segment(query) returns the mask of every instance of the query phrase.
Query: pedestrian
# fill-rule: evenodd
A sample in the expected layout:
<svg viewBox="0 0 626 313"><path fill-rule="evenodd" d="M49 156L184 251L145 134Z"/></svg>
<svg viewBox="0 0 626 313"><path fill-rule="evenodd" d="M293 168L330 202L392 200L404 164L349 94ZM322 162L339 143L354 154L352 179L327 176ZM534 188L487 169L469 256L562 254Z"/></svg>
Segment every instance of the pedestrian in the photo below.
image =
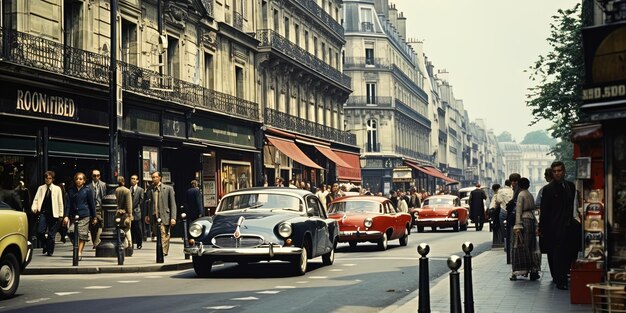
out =
<svg viewBox="0 0 626 313"><path fill-rule="evenodd" d="M397 195L397 201L398 205L397 207L397 211L401 213L408 213L408 205L405 199L405 197L404 192L401 191L396 193Z"/></svg>
<svg viewBox="0 0 626 313"><path fill-rule="evenodd" d="M121 219L120 226L121 230L124 234L124 239L122 243L124 248L130 247L132 249L133 245L132 238L130 230L133 212L132 207L132 196L129 188L125 187L125 178L121 175L117 177L118 185L115 191L117 209L115 217Z"/></svg>
<svg viewBox="0 0 626 313"><path fill-rule="evenodd" d="M175 199L174 189L171 186L161 183L162 177L160 172L156 171L151 174L152 184L146 192L146 200L148 204L147 211L150 213L145 216L146 223L150 223L151 219L155 221L159 218L161 219L160 230L157 224L157 231L160 231L163 251L164 256L168 256L170 236L170 228L176 225L176 217L177 209Z"/></svg>
<svg viewBox="0 0 626 313"><path fill-rule="evenodd" d="M548 184L553 180L552 168L546 168L544 172L544 178ZM539 209L541 205L542 193L545 186L542 186L539 191L538 190L537 196L535 199L535 206Z"/></svg>
<svg viewBox="0 0 626 313"><path fill-rule="evenodd" d="M142 248L143 238L143 226L145 213L144 210L144 189L139 186L139 182L138 175L131 175L131 186L130 188L132 201L133 217L131 224L131 235L135 243L138 250Z"/></svg>
<svg viewBox="0 0 626 313"><path fill-rule="evenodd" d="M202 198L202 194L199 188L199 184L197 180L194 179L190 182L191 186L186 192L185 199L185 205L187 216L188 221L193 221L199 217L204 216L203 211Z"/></svg>
<svg viewBox="0 0 626 313"><path fill-rule="evenodd" d="M329 206L330 206L331 202L335 199L343 196L343 194L340 189L338 183L334 183L331 188L331 190L326 197L326 205Z"/></svg>
<svg viewBox="0 0 626 313"><path fill-rule="evenodd" d="M568 290L568 285L567 276L570 266L573 261L573 251L579 248L580 240L580 223L575 220L574 211L574 202L576 191L574 183L564 180L566 171L564 163L560 161L555 161L551 165L553 180L543 188L540 207L540 216L539 227L540 241L543 252L547 254L550 271L557 288L563 290Z"/></svg>
<svg viewBox="0 0 626 313"><path fill-rule="evenodd" d="M277 177L275 180L275 186L278 187L284 187L283 183L284 181L285 180L281 177Z"/></svg>
<svg viewBox="0 0 626 313"><path fill-rule="evenodd" d="M485 192L481 188L480 182L475 185L477 188L470 192L468 203L470 208L470 218L475 224L476 231L480 231L482 230L485 217L485 208L484 201L487 198Z"/></svg>
<svg viewBox="0 0 626 313"><path fill-rule="evenodd" d="M73 242L78 245L78 256L81 261L85 244L89 239L89 225L96 225L98 221L96 214L95 203L93 196L93 192L87 187L85 187L86 178L84 173L78 171L74 176L74 184L68 193L68 203L65 207L64 214L64 225L68 225L68 232L73 241L74 235L74 228L72 225L74 222L74 216L78 215L78 243Z"/></svg>
<svg viewBox="0 0 626 313"><path fill-rule="evenodd" d="M513 193L512 199L508 201L506 205L507 214L506 219L507 228L506 233L506 238L507 240L505 249L510 256L512 237L512 227L515 222L515 211L517 198L520 191L518 185L519 180L521 179L521 175L518 173L513 173L509 175L509 179Z"/></svg>
<svg viewBox="0 0 626 313"><path fill-rule="evenodd" d="M421 206L421 197L419 193L418 194L415 187L410 188L410 192L408 204L409 209L420 208Z"/></svg>
<svg viewBox="0 0 626 313"><path fill-rule="evenodd" d="M500 208L496 202L496 198L498 190L502 187L497 183L492 185L492 189L493 195L490 204L488 208L488 213L490 224L490 231L494 231L494 239L498 239L494 242L501 242L503 237L500 237L500 225L499 218Z"/></svg>
<svg viewBox="0 0 626 313"><path fill-rule="evenodd" d="M34 213L39 213L39 218L37 228L38 239L42 246L42 253L52 257L55 246L55 238L58 228L62 221L64 211L63 192L60 187L54 184L55 171L46 171L44 174L44 184L38 187L31 208Z"/></svg>
<svg viewBox="0 0 626 313"><path fill-rule="evenodd" d="M101 175L99 170L95 169L92 172L92 182L88 186L92 193L95 204L97 220L97 224L90 224L90 229L91 237L93 241L93 250L97 247L101 241L100 236L102 232L103 224L103 220L102 203L103 199L106 194L106 184L101 179Z"/></svg>
<svg viewBox="0 0 626 313"><path fill-rule="evenodd" d="M327 209L327 206L326 197L328 194L328 192L326 188L326 185L322 183L317 191L315 195L316 195L322 204L325 209Z"/></svg>
<svg viewBox="0 0 626 313"><path fill-rule="evenodd" d="M530 183L527 178L523 177L519 181L518 185L520 190L516 203L515 216L515 223L513 227L513 235L511 255L512 265L512 273L510 280L517 280L519 276L528 276L530 273L530 280L535 280L539 279L540 261L540 253L537 242L536 235L537 224L534 213L535 207L534 199L532 195L528 190Z"/></svg>
<svg viewBox="0 0 626 313"><path fill-rule="evenodd" d="M19 211L23 211L22 202L18 193L14 189L12 185L14 181L9 173L10 170L6 167L12 167L12 165L5 165L4 169L0 168L1 172L0 173L0 201L4 202L8 205L14 210Z"/></svg>
<svg viewBox="0 0 626 313"><path fill-rule="evenodd" d="M507 239L507 229L506 225L507 215L507 205L513 197L514 193L511 187L511 182L508 178L502 187L498 191L494 197L495 201L495 205L500 208L499 216L500 234L502 240L508 240ZM506 242L504 244L508 245ZM506 245L505 250L506 252Z"/></svg>
<svg viewBox="0 0 626 313"><path fill-rule="evenodd" d="M397 192L393 190L392 190L389 198L395 209L396 208L398 207L398 203Z"/></svg>

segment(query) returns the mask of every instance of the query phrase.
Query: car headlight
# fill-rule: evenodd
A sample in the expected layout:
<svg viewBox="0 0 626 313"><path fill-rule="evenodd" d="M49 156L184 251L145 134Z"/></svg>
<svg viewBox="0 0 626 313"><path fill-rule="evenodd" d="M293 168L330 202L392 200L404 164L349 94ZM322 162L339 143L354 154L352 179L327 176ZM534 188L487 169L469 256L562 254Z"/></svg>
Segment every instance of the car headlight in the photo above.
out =
<svg viewBox="0 0 626 313"><path fill-rule="evenodd" d="M364 220L364 225L366 228L370 228L372 226L373 222L372 218L369 218L369 217Z"/></svg>
<svg viewBox="0 0 626 313"><path fill-rule="evenodd" d="M419 217L419 212L417 211L416 210L413 214L414 217L417 218Z"/></svg>
<svg viewBox="0 0 626 313"><path fill-rule="evenodd" d="M290 237L292 233L292 225L289 223L281 223L278 227L278 232L281 237L286 238Z"/></svg>
<svg viewBox="0 0 626 313"><path fill-rule="evenodd" d="M188 231L191 237L195 237L196 238L202 235L204 228L200 223L198 223L194 222L194 224L193 222L189 228L189 231Z"/></svg>
<svg viewBox="0 0 626 313"><path fill-rule="evenodd" d="M453 218L456 218L458 215L456 211L454 212L452 212L450 216Z"/></svg>

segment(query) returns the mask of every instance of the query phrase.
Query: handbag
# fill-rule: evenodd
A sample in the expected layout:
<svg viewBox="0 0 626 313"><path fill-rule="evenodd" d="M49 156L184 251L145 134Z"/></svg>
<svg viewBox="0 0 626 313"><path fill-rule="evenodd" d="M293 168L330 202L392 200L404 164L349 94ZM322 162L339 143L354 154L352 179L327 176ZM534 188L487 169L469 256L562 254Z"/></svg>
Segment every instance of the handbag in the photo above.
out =
<svg viewBox="0 0 626 313"><path fill-rule="evenodd" d="M582 242L583 238L582 227L581 223L576 219L572 218L572 219L567 227L567 232L569 240L571 250L570 251L574 252L581 251L582 247Z"/></svg>

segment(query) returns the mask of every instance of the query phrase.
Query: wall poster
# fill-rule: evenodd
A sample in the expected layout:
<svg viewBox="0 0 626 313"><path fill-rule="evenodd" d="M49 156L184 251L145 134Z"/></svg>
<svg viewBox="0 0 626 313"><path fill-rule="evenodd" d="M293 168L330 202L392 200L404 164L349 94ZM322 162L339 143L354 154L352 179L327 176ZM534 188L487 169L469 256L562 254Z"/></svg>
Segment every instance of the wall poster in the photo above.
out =
<svg viewBox="0 0 626 313"><path fill-rule="evenodd" d="M143 181L151 181L151 177L150 174L155 171L159 170L159 155L158 148L154 147L144 146L142 152L142 161Z"/></svg>

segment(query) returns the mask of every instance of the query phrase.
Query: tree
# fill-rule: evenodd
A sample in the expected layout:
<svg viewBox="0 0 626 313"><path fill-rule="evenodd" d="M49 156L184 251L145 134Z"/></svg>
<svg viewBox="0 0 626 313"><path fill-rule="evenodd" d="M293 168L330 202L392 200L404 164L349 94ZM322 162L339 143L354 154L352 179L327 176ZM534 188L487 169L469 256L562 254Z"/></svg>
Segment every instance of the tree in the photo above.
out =
<svg viewBox="0 0 626 313"><path fill-rule="evenodd" d="M553 147L557 142L557 140L553 138L549 135L547 131L543 130L538 130L536 131L530 132L526 134L521 144L536 144L547 145Z"/></svg>
<svg viewBox="0 0 626 313"><path fill-rule="evenodd" d="M582 103L581 90L584 79L584 62L582 44L582 30L581 7L579 2L571 9L559 9L557 15L553 16L553 21L550 25L550 35L547 40L552 49L546 56L541 56L530 68L530 79L538 84L534 87L529 89L527 96L527 105L532 108L534 118L530 126L543 119L550 120L553 124L549 129L553 138L560 138L561 140L551 152L565 163L568 169L575 169L572 165L573 149L570 141L571 125L581 118L580 108Z"/></svg>
<svg viewBox="0 0 626 313"><path fill-rule="evenodd" d="M514 141L511 134L507 131L503 131L501 134L496 137L496 140L499 142L512 142Z"/></svg>

